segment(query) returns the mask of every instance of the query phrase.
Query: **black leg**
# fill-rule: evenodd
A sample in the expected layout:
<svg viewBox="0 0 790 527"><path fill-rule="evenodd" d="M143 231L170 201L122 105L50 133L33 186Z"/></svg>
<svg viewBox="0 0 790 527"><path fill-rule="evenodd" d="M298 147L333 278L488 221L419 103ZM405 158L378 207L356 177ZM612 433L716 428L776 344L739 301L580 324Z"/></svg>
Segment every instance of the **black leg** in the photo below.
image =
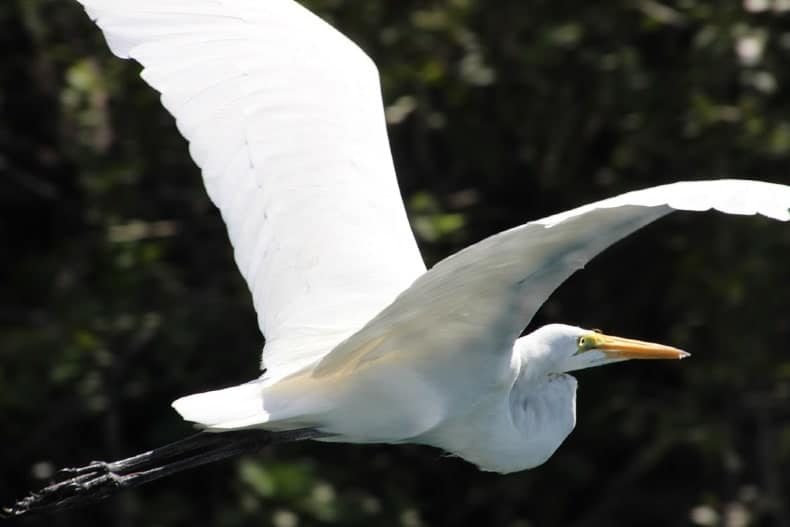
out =
<svg viewBox="0 0 790 527"><path fill-rule="evenodd" d="M81 467L63 469L56 474L60 479L47 487L20 500L10 507L4 508L0 514L4 517L11 517L34 513L53 512L99 501L123 489L135 487L162 477L194 467L247 453L254 453L271 444L320 437L325 435L314 430L299 430L280 432L269 432L258 429L219 433L202 432L167 445L131 457L108 463L95 461Z"/></svg>

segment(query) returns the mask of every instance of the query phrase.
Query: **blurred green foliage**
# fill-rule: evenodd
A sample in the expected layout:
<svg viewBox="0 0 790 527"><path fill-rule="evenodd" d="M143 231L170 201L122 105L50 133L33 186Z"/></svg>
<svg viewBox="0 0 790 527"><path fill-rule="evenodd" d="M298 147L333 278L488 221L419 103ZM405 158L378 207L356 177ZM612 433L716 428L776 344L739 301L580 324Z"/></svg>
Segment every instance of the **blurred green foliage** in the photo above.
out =
<svg viewBox="0 0 790 527"><path fill-rule="evenodd" d="M667 525L790 526L790 264L790 228L764 220L692 214L673 217L608 250L555 294L532 324L563 321L675 344L694 352L693 360L677 364L631 364L580 373L579 425L547 465L508 477L484 473L461 461L423 447L295 444L166 479L89 509L18 522L22 525L236 525L529 526ZM157 95L138 78L139 65L114 59L77 3L63 0L6 0L0 4L0 220L0 427L3 431L0 495L5 502L44 482L55 467L123 456L178 438L190 430L167 405L177 396L252 379L262 343L246 287L235 269L225 231L169 115L160 108ZM622 191L679 179L743 177L790 183L790 6L786 0L701 1L618 0L609 2L448 0L444 1L312 0L309 5L367 50L380 66L391 139L401 186L419 242L429 263L503 228Z"/></svg>

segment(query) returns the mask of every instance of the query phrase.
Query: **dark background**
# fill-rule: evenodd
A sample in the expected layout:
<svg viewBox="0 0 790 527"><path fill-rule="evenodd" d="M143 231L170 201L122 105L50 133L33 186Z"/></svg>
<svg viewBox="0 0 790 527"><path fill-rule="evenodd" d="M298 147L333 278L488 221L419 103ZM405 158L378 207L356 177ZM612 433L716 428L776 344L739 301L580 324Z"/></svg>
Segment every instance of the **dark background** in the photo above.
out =
<svg viewBox="0 0 790 527"><path fill-rule="evenodd" d="M166 479L92 507L47 518L11 521L8 525L217 526L257 525L540 526L658 525L790 526L790 320L788 306L790 227L767 219L679 213L607 251L561 288L547 303L531 326L556 320L676 345L695 354L683 363L634 363L579 372L578 428L545 466L509 476L491 475L427 447L287 444L257 457L222 463ZM0 5L0 359L0 500L6 503L44 482L54 468L128 455L184 436L192 430L168 406L175 397L254 378L262 343L246 287L237 272L220 216L208 199L182 139L154 93L138 77L139 65L111 57L100 34L75 2L64 0L4 0ZM790 6L783 0L657 2L652 0L589 2L504 0L390 1L314 0L309 5L360 44L379 64L401 188L418 240L429 264L500 229L623 191L680 179L743 177L790 183Z"/></svg>

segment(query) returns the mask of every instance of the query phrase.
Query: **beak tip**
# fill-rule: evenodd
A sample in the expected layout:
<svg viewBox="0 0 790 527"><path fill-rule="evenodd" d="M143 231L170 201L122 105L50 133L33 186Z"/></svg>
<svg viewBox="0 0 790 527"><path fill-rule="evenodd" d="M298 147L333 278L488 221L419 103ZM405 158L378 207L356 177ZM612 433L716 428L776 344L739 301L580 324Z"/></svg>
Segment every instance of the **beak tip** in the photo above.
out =
<svg viewBox="0 0 790 527"><path fill-rule="evenodd" d="M691 354L685 351L681 350L679 350L678 360L679 359L683 359L687 358L691 356Z"/></svg>

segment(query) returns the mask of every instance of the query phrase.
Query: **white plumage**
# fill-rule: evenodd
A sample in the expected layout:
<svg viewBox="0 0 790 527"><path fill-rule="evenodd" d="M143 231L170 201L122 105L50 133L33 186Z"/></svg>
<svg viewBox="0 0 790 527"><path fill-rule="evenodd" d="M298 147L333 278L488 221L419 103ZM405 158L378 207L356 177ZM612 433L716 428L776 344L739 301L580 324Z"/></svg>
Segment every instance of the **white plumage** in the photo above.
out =
<svg viewBox="0 0 790 527"><path fill-rule="evenodd" d="M490 237L450 257L426 272L408 223L395 178L375 65L355 44L291 0L80 0L103 31L114 54L143 64L143 78L162 94L163 105L172 113L203 176L208 193L225 219L239 269L250 287L266 343L263 355L264 376L250 384L181 398L173 404L184 418L217 431L249 427L277 430L311 427L333 435L325 440L361 442L414 442L434 445L464 457L484 469L507 472L536 466L550 456L575 425L575 380L564 372L632 358L680 358L686 354L673 348L602 336L574 326L549 325L519 340L519 334L552 291L599 252L621 238L676 209L762 215L784 221L790 219L790 187L754 181L731 180L684 182L629 193L532 222Z"/></svg>

